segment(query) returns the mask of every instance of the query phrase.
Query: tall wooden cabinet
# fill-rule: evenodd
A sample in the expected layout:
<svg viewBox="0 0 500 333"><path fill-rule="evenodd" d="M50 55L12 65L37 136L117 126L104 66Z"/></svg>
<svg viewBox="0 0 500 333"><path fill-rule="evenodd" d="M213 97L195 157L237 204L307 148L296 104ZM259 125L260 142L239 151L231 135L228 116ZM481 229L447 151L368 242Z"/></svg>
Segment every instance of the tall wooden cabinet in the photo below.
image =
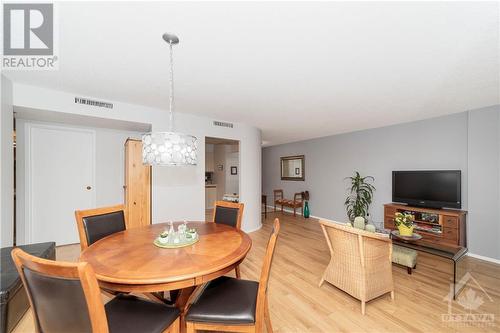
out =
<svg viewBox="0 0 500 333"><path fill-rule="evenodd" d="M132 139L128 138L125 144L125 200L127 228L137 227L151 224L151 167L142 164L142 144L141 140Z"/></svg>

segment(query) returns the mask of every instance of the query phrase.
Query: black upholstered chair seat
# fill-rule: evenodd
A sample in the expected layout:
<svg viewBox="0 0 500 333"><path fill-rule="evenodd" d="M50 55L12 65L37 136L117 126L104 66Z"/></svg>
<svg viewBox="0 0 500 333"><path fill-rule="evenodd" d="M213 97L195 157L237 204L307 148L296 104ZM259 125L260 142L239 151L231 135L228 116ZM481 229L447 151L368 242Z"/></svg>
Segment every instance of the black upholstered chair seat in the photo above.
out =
<svg viewBox="0 0 500 333"><path fill-rule="evenodd" d="M239 210L237 208L233 208L221 206L216 206L215 211L215 220L214 218L215 223L218 223L228 225L232 227L237 227L238 215Z"/></svg>
<svg viewBox="0 0 500 333"><path fill-rule="evenodd" d="M179 315L179 310L176 308L153 302L129 295L119 295L105 305L105 309L110 333L121 332L162 332L166 329L176 320Z"/></svg>
<svg viewBox="0 0 500 333"><path fill-rule="evenodd" d="M210 282L197 301L190 308L187 315L186 320L192 322L201 322L218 323L238 325L251 324L255 323L256 306L259 283L255 281L237 279L224 276Z"/></svg>
<svg viewBox="0 0 500 333"><path fill-rule="evenodd" d="M89 246L100 239L117 232L124 231L126 228L124 213L123 211L116 211L116 212L84 217L83 222L87 239L87 242Z"/></svg>

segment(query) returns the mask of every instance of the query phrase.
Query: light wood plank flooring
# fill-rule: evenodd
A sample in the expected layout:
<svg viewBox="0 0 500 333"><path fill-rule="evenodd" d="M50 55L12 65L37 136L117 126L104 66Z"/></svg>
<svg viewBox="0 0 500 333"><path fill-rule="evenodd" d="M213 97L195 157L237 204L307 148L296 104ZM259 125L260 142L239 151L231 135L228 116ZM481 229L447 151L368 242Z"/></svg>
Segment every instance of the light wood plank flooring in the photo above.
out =
<svg viewBox="0 0 500 333"><path fill-rule="evenodd" d="M490 325L480 325L476 323L447 325L441 321L441 314L448 314L448 303L443 300L449 290L449 283L452 268L450 262L433 256L419 253L417 269L409 276L404 268L393 266L395 289L395 300L391 301L389 295L383 296L367 303L366 316L360 314L360 302L347 294L326 283L319 289L318 282L329 260L329 252L317 221L313 219L294 218L290 214L270 213L261 230L250 234L253 241L252 249L241 267L242 278L258 280L264 251L274 216L280 218L282 227L271 272L269 295L270 299L270 312L275 332L500 332L500 266L468 257L466 261L468 269L481 286L493 300L491 301L474 285L467 286L460 295L464 295L470 287L483 302L476 311L466 311L456 300L452 304L452 313L486 313L495 315L495 321ZM60 260L76 260L79 254L79 245L71 245L58 248L56 257ZM34 332L32 317L29 312L20 323L14 332Z"/></svg>

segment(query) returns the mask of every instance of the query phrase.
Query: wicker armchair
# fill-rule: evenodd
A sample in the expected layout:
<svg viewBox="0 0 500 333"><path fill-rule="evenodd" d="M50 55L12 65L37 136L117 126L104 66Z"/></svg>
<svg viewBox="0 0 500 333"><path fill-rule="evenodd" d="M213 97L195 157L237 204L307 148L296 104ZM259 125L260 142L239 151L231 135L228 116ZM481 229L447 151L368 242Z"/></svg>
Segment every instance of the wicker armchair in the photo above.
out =
<svg viewBox="0 0 500 333"><path fill-rule="evenodd" d="M392 300L394 298L394 292L391 257L392 253L392 242L388 237L374 233L354 228L350 226L319 220L327 241L331 256L330 262L321 279L319 287L326 281L361 301L361 312L365 315L365 303L373 299L390 292Z"/></svg>

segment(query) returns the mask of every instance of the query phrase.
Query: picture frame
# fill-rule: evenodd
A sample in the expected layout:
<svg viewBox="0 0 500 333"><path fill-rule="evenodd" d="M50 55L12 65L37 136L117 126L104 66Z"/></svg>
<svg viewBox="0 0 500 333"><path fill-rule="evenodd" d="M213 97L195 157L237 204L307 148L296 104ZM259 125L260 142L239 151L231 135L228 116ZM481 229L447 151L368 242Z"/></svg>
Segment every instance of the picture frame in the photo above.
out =
<svg viewBox="0 0 500 333"><path fill-rule="evenodd" d="M288 181L305 181L305 155L296 155L294 156L284 156L280 158L280 166L281 180Z"/></svg>
<svg viewBox="0 0 500 333"><path fill-rule="evenodd" d="M236 175L238 174L237 170L237 166L231 166L230 169L230 174L232 175Z"/></svg>

